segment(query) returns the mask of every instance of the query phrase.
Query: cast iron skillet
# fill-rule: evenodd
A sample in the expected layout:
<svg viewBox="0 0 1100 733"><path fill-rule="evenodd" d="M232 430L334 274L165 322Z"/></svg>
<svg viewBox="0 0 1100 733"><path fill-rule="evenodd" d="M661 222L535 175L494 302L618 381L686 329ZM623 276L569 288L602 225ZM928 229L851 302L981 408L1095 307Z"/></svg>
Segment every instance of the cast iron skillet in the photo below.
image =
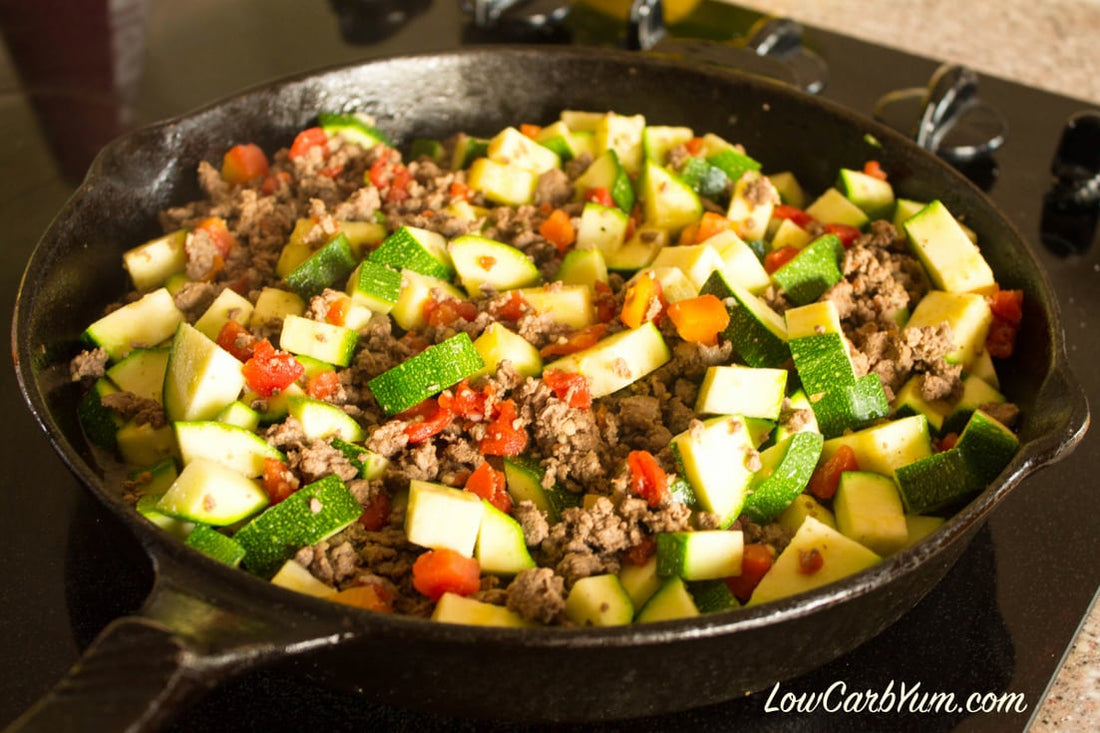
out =
<svg viewBox="0 0 1100 733"><path fill-rule="evenodd" d="M100 729L155 727L216 682L249 666L294 658L326 680L392 704L476 717L554 721L615 719L669 712L722 701L786 680L844 654L897 620L943 576L997 503L1030 472L1065 455L1083 435L1088 422L1087 400L1067 364L1058 312L1049 282L1021 237L980 192L943 163L898 135L832 104L760 78L656 58L598 50L495 47L440 55L399 57L294 77L124 137L107 147L39 243L24 276L13 323L17 371L28 405L65 463L140 540L156 565L155 586L141 611L110 624L66 679L15 726L56 730L83 725ZM653 123L687 125L743 143L768 171L793 170L811 192L830 186L838 168L880 160L900 195L923 201L938 197L980 235L984 251L1003 286L1025 290L1025 316L1016 357L1002 369L1004 390L1022 407L1021 450L998 479L928 539L869 570L815 592L754 609L716 614L693 620L605 630L518 630L455 626L365 612L294 594L212 561L162 534L120 501L115 486L87 450L75 416L79 389L68 380L67 361L80 348L75 339L94 313L127 289L119 254L157 233L156 211L200 196L194 176L198 160L216 161L231 144L252 140L271 150L285 145L322 110L365 110L399 143L458 131L490 135L507 123L552 121L563 108L642 113Z"/></svg>

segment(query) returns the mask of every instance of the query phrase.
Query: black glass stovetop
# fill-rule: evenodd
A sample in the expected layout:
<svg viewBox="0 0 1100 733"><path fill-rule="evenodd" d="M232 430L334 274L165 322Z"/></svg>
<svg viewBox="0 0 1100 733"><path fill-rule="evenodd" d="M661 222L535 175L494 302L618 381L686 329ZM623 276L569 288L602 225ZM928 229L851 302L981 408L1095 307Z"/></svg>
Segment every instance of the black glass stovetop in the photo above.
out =
<svg viewBox="0 0 1100 733"><path fill-rule="evenodd" d="M311 68L395 53L444 50L489 37L473 31L453 0L384 3L356 0L304 3L299 0L93 0L75 5L61 0L0 4L4 44L0 62L0 250L4 312L11 313L21 271L38 236L75 186L96 148L129 127L182 113L242 88ZM999 508L946 579L896 624L856 651L810 674L782 684L769 705L769 690L724 704L672 716L601 726L605 730L989 730L1024 730L1100 586L1099 492L1100 456L1095 436L1090 434L1068 459L1027 479ZM0 725L10 722L58 679L106 622L139 607L150 581L150 568L139 547L66 471L22 404L11 370L1 370L0 385L7 414L0 424L3 505L0 524ZM1060 295L1071 360L1095 405L1100 394L1100 322L1100 250L1093 209L1060 218L1060 238L1043 237L1044 199L1051 186L1050 166L1064 124L1073 114L1099 106L981 76L978 93L1008 124L1007 140L983 174L992 197L1032 243ZM177 730L529 730L524 726L447 719L374 705L368 699L312 684L307 670L259 670L227 683L178 719ZM828 68L822 94L869 115L877 99L894 89L925 86L939 63L807 27L802 41ZM832 712L770 711L787 692L807 700L838 685L854 690L943 693L1017 693L1025 711L967 715L932 711L885 715ZM744 35L756 14L706 1L674 34ZM619 42L597 31L572 35L573 42ZM354 15L380 4L392 11L383 18Z"/></svg>

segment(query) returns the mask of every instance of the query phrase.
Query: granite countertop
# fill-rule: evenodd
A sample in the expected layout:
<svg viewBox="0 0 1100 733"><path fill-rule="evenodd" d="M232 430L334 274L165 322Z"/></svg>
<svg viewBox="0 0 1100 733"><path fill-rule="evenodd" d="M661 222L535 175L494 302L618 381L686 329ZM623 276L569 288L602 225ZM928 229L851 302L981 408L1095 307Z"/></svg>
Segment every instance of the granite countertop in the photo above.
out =
<svg viewBox="0 0 1100 733"><path fill-rule="evenodd" d="M810 25L929 57L965 64L978 71L1080 99L1100 104L1100 52L1096 47L1095 35L1100 32L1100 0L975 0L966 4L953 0L923 0L901 3L869 2L862 0L729 0L737 4L777 15L788 16Z"/></svg>
<svg viewBox="0 0 1100 733"><path fill-rule="evenodd" d="M905 3L869 3L864 0L737 0L737 4L773 14L790 17L806 24L929 57L965 64L979 72L1022 83L1100 105L1100 53L1095 44L1095 34L1100 32L1100 0L976 0L967 4L952 0L922 0ZM1030 733L1086 729L1100 720L1100 603L1087 618L1035 717Z"/></svg>

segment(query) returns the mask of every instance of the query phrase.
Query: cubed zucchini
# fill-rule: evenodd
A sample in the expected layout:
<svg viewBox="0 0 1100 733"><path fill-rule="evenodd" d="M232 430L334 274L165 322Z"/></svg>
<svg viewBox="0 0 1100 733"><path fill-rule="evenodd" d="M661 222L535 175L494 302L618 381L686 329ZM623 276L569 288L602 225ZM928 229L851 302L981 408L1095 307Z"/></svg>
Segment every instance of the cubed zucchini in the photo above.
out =
<svg viewBox="0 0 1100 733"><path fill-rule="evenodd" d="M137 291L148 291L161 287L170 276L181 273L185 270L187 262L184 246L186 240L187 230L181 229L154 238L123 253L123 265L129 274Z"/></svg>
<svg viewBox="0 0 1100 733"><path fill-rule="evenodd" d="M904 225L911 247L921 261L935 287L950 292L973 292L987 294L995 287L995 279L991 269L978 248L968 237L959 223L942 202L934 200L918 213L905 221Z"/></svg>
<svg viewBox="0 0 1100 733"><path fill-rule="evenodd" d="M294 292L307 301L311 298L320 294L324 289L344 283L357 264L357 259L352 251L346 235L342 232L338 232L304 261L285 276L284 280Z"/></svg>
<svg viewBox="0 0 1100 733"><path fill-rule="evenodd" d="M674 437L670 444L683 476L689 482L701 507L720 516L720 526L728 526L739 514L744 504L753 474L752 459L756 454L754 439L743 418L736 416L722 416L699 423Z"/></svg>
<svg viewBox="0 0 1100 733"><path fill-rule="evenodd" d="M740 575L744 543L742 532L731 530L702 530L685 532L664 532L657 534L657 571L660 576L678 576L686 580L708 580Z"/></svg>
<svg viewBox="0 0 1100 733"><path fill-rule="evenodd" d="M811 516L807 516L788 545L780 554L755 589L747 605L752 606L795 595L815 589L870 567L881 561L881 557L871 550L822 523Z"/></svg>
<svg viewBox="0 0 1100 733"><path fill-rule="evenodd" d="M723 300L731 319L722 336L731 342L735 351L750 367L779 367L791 357L787 342L787 331L784 319L760 299L739 285L730 283L719 270L711 274L701 289L701 293L714 295Z"/></svg>
<svg viewBox="0 0 1100 733"><path fill-rule="evenodd" d="M249 571L269 578L291 557L300 549L317 543L343 529L360 517L363 509L354 496L337 476L331 475L302 487L281 502L269 508L241 528L233 537L245 548L246 554L243 563Z"/></svg>
<svg viewBox="0 0 1100 733"><path fill-rule="evenodd" d="M901 499L896 484L890 476L863 471L847 471L842 473L834 501L834 506L838 531L883 556L889 555L904 547L908 540L908 531Z"/></svg>
<svg viewBox="0 0 1100 733"><path fill-rule="evenodd" d="M194 324L195 328L212 340L216 340L223 327L231 320L245 327L249 325L254 308L253 304L246 298L230 288L224 288L203 314Z"/></svg>
<svg viewBox="0 0 1100 733"><path fill-rule="evenodd" d="M268 498L259 484L236 470L209 459L197 458L186 465L171 486L157 502L155 509L163 514L181 519L210 525L221 526L232 524L252 515L268 504Z"/></svg>
<svg viewBox="0 0 1100 733"><path fill-rule="evenodd" d="M408 269L435 278L447 280L453 276L455 271L448 252L445 238L439 233L412 226L402 226L387 238L368 257L369 261L399 269Z"/></svg>
<svg viewBox="0 0 1100 733"><path fill-rule="evenodd" d="M241 362L189 324L182 322L177 328L166 368L163 397L166 416L171 421L211 420L227 405L236 401L245 385L241 367Z"/></svg>
<svg viewBox="0 0 1100 733"><path fill-rule="evenodd" d="M476 235L467 234L457 237L448 244L447 250L460 281L470 297L481 297L483 288L501 291L530 286L539 283L541 279L540 273L530 257L514 247L500 242Z"/></svg>
<svg viewBox="0 0 1100 733"><path fill-rule="evenodd" d="M154 347L170 339L184 319L184 314L176 306L172 296L166 288L161 287L146 294L136 301L127 304L94 321L84 332L84 338L105 349L112 361L118 361L134 349Z"/></svg>
<svg viewBox="0 0 1100 733"><path fill-rule="evenodd" d="M656 326L650 321L635 328L622 331L602 339L589 348L569 354L543 367L547 370L555 369L581 374L588 377L590 394L594 399L610 394L637 381L666 363L671 357L668 347Z"/></svg>
<svg viewBox="0 0 1100 733"><path fill-rule="evenodd" d="M367 386L385 412L390 415L396 414L449 387L477 372L485 365L467 333L461 332L441 342L430 347L368 381Z"/></svg>
<svg viewBox="0 0 1100 733"><path fill-rule="evenodd" d="M279 342L280 348L293 354L302 355L330 364L346 367L350 364L358 341L358 332L350 328L288 314L283 321Z"/></svg>
<svg viewBox="0 0 1100 733"><path fill-rule="evenodd" d="M404 528L410 543L432 549L449 549L467 557L473 557L484 511L483 500L471 492L435 483L414 479L409 485L409 497Z"/></svg>
<svg viewBox="0 0 1100 733"><path fill-rule="evenodd" d="M216 421L195 421L191 422L176 422L173 426L181 457L185 466L197 459L208 459L253 479L263 474L265 457L282 461L286 459L282 453L257 434L247 429Z"/></svg>
<svg viewBox="0 0 1100 733"><path fill-rule="evenodd" d="M602 574L581 578L574 583L566 600L565 611L566 617L578 626L611 626L631 624L634 614L634 605L618 577L613 574Z"/></svg>
<svg viewBox="0 0 1100 733"><path fill-rule="evenodd" d="M804 490L813 474L820 456L823 439L820 434L812 432L799 432L791 435L760 453L760 467L752 477L743 509L743 514L759 524L766 524L779 517Z"/></svg>

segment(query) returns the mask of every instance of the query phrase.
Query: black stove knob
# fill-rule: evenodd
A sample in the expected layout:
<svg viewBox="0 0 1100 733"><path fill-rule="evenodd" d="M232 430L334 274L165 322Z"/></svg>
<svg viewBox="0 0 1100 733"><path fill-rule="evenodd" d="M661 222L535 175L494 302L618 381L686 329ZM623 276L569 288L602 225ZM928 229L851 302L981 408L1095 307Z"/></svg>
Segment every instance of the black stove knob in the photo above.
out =
<svg viewBox="0 0 1100 733"><path fill-rule="evenodd" d="M664 22L663 0L633 0L628 16L627 36L625 44L627 49L645 51L651 50L667 36L667 29Z"/></svg>
<svg viewBox="0 0 1100 733"><path fill-rule="evenodd" d="M1064 194L1080 205L1100 205L1100 111L1090 111L1076 114L1067 121L1051 164L1051 171L1057 180L1057 187L1064 190Z"/></svg>
<svg viewBox="0 0 1100 733"><path fill-rule="evenodd" d="M367 44L379 42L395 33L416 15L428 9L432 0L330 0L330 5L337 17L341 34L345 41L352 44Z"/></svg>
<svg viewBox="0 0 1100 733"><path fill-rule="evenodd" d="M489 33L498 40L524 41L537 40L558 40L565 31L564 23L570 13L570 2L566 0L461 0L460 7L472 18L474 27L479 31Z"/></svg>
<svg viewBox="0 0 1100 733"><path fill-rule="evenodd" d="M1007 123L999 111L979 98L977 90L977 75L969 68L954 64L944 64L937 69L926 87L896 90L885 95L875 104L874 115L876 119L913 137L918 144L950 162L988 191L996 177L996 166L991 155L1002 146L1007 136Z"/></svg>
<svg viewBox="0 0 1100 733"><path fill-rule="evenodd" d="M1053 252L1061 256L1081 254L1090 249L1096 236L1098 220L1100 216L1100 110L1077 113L1066 122L1051 164L1054 181L1044 197L1040 228L1042 241Z"/></svg>

